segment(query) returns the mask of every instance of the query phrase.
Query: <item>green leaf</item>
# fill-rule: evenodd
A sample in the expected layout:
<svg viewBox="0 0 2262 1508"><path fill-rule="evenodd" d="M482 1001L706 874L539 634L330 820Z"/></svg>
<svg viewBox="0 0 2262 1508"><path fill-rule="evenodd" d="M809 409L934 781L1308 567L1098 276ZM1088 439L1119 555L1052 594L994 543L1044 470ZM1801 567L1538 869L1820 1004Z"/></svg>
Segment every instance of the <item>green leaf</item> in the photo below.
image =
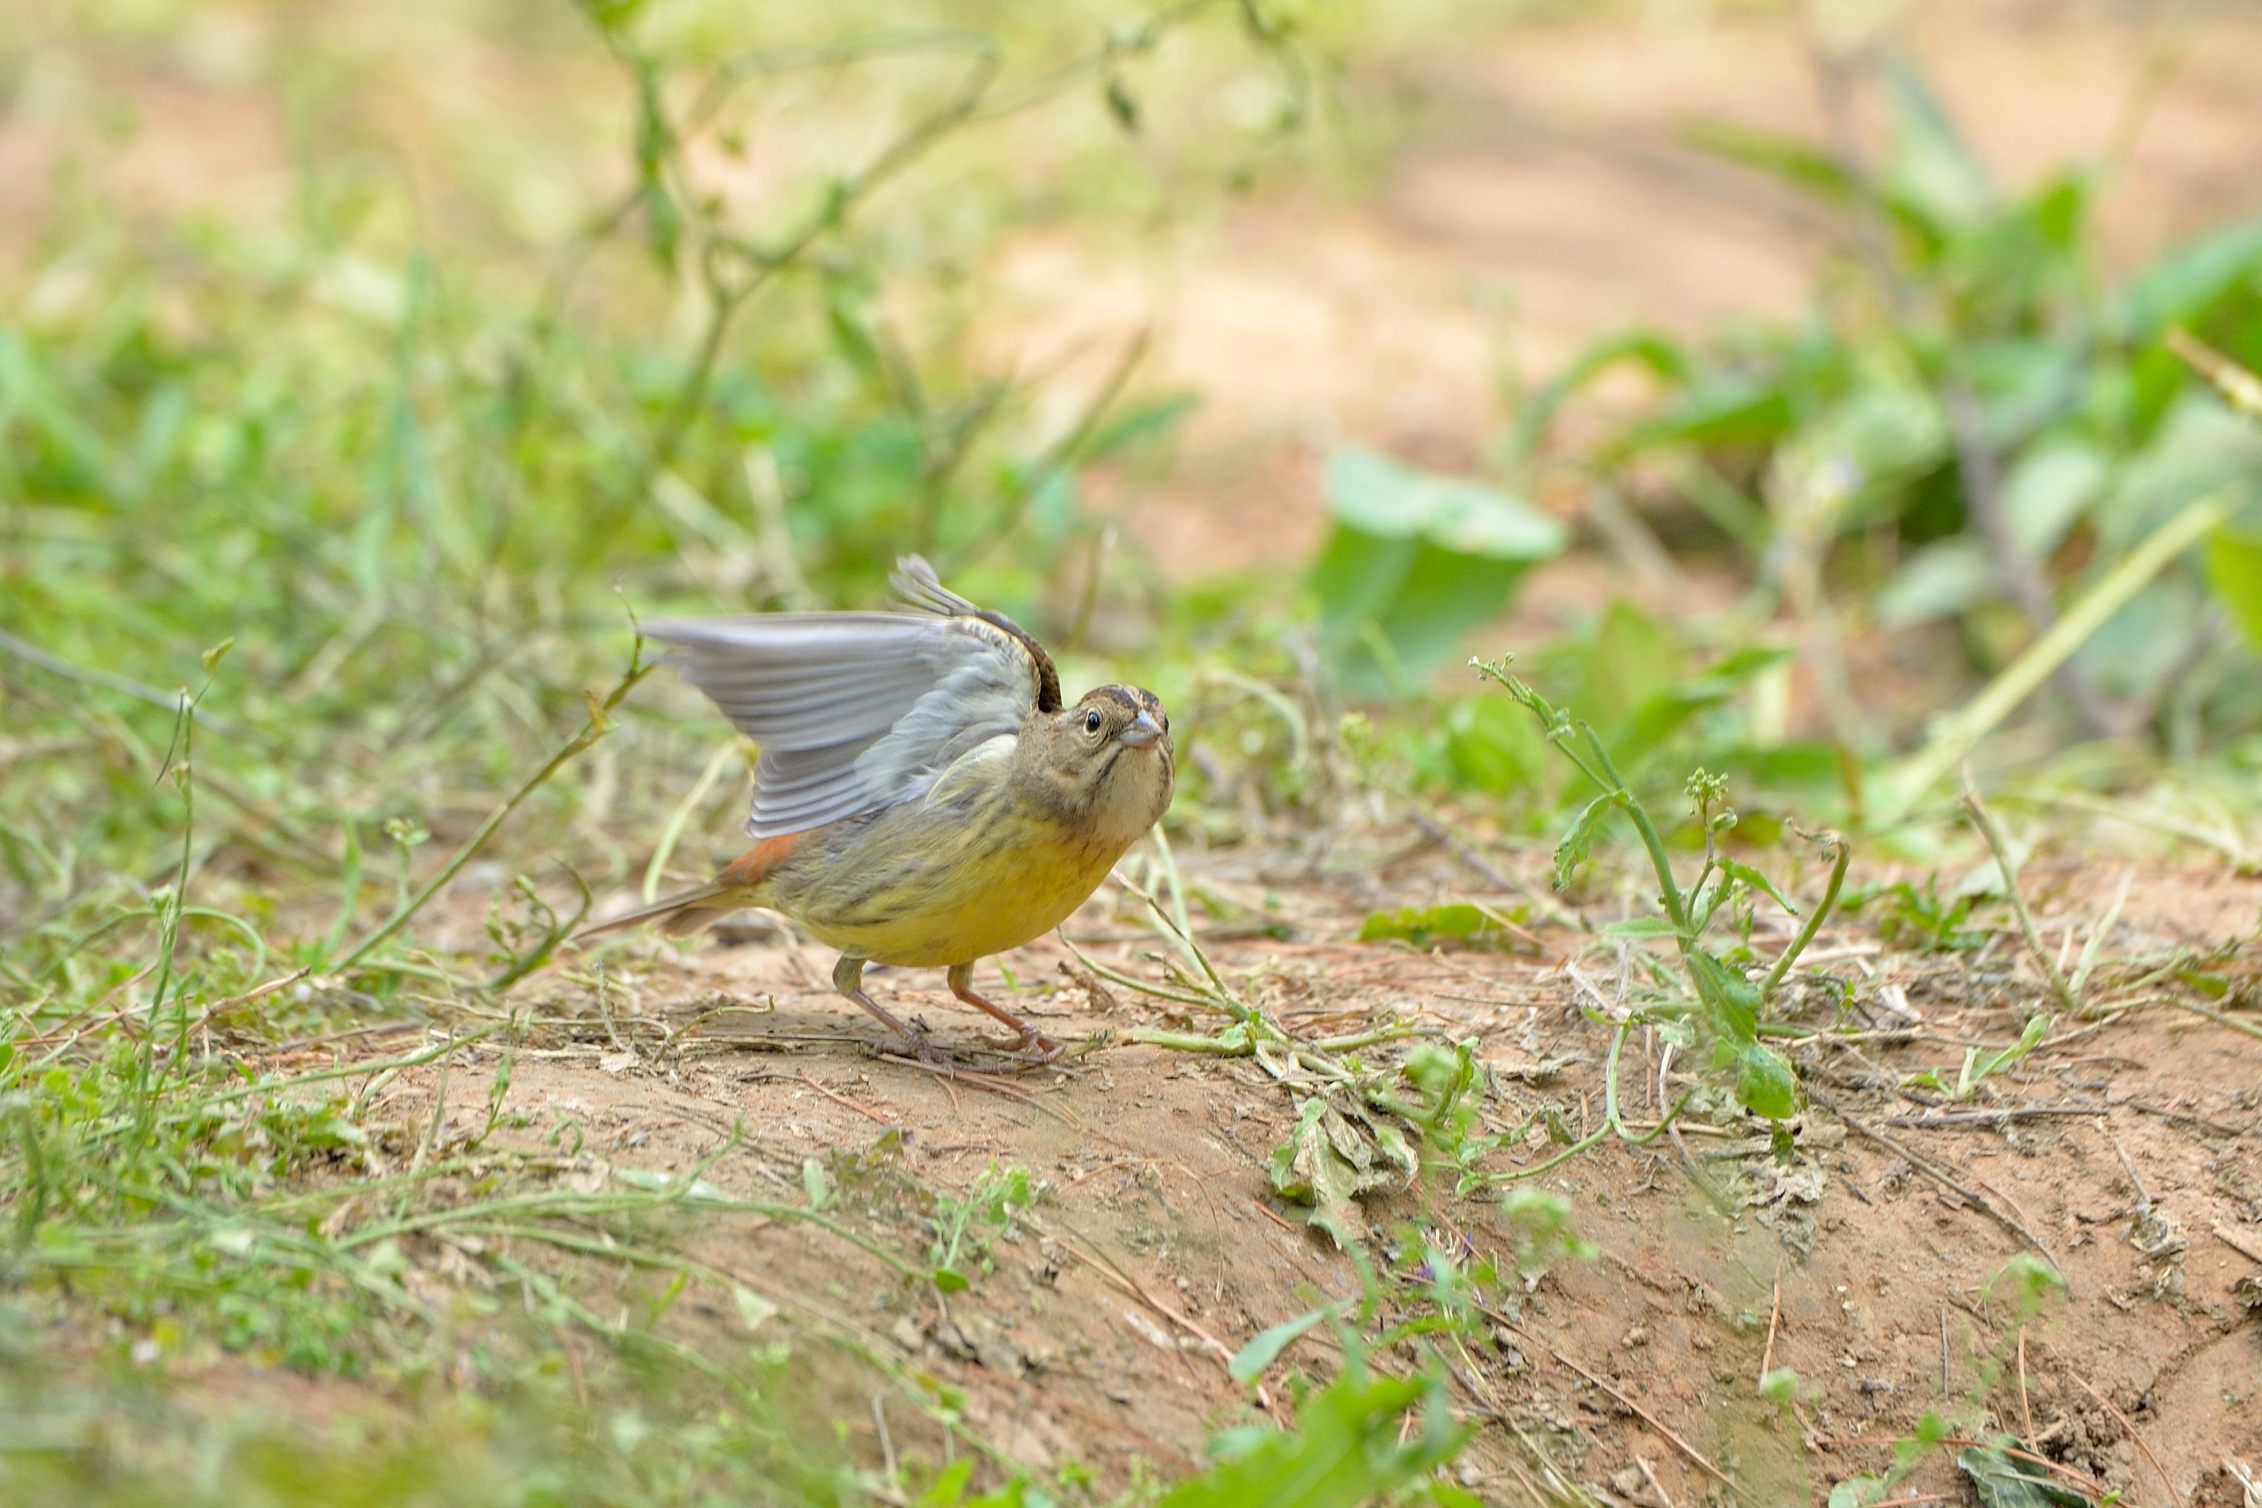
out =
<svg viewBox="0 0 2262 1508"><path fill-rule="evenodd" d="M1736 1097L1744 1107L1770 1120L1784 1121L1796 1114L1800 1105L1795 1074L1788 1060L1768 1046L1753 1041L1744 1045L1737 1056Z"/></svg>
<svg viewBox="0 0 2262 1508"><path fill-rule="evenodd" d="M1602 929L1602 936L1619 939L1649 939L1678 937L1680 932L1669 919L1661 915L1646 915L1631 918L1608 925Z"/></svg>
<svg viewBox="0 0 2262 1508"><path fill-rule="evenodd" d="M1361 1193L1393 1184L1416 1163L1401 1137L1395 1146L1381 1146L1326 1100L1315 1095L1300 1105L1298 1121L1286 1141L1270 1152L1267 1171L1276 1192L1285 1199L1311 1208L1310 1223L1325 1231L1341 1250L1351 1250L1364 1240L1368 1227L1355 1201Z"/></svg>
<svg viewBox="0 0 2262 1508"><path fill-rule="evenodd" d="M1687 953L1686 962L1700 999L1708 1009L1718 1027L1738 1044L1755 1044L1757 1040L1757 1019L1761 1002L1757 987L1708 951L1697 949Z"/></svg>
<svg viewBox="0 0 2262 1508"><path fill-rule="evenodd" d="M2238 224L2191 242L2181 243L2130 281L2120 300L2121 321L2128 339L2139 344L2154 342L2172 325L2192 323L2233 289L2262 277L2262 218Z"/></svg>
<svg viewBox="0 0 2262 1508"><path fill-rule="evenodd" d="M1446 775L1454 784L1500 797L1529 788L1536 783L1547 751L1543 738L1531 715L1507 699L1496 695L1481 694L1458 699L1447 711L1441 738Z"/></svg>
<svg viewBox="0 0 2262 1508"><path fill-rule="evenodd" d="M1454 1424L1435 1396L1433 1380L1384 1376L1356 1366L1307 1399L1299 1411L1297 1432L1239 1431L1230 1442L1236 1453L1205 1474L1181 1484L1163 1499L1163 1508L1362 1508L1421 1482L1465 1447L1471 1431ZM1409 1438L1400 1441L1409 1414L1419 1422Z"/></svg>
<svg viewBox="0 0 2262 1508"><path fill-rule="evenodd" d="M1924 545L1911 552L1873 598L1872 609L1881 628L1896 630L1956 617L1996 593L1999 574L1984 544L1973 536L1961 534Z"/></svg>
<svg viewBox="0 0 2262 1508"><path fill-rule="evenodd" d="M1598 453L1598 460L1617 461L1639 451L1679 445L1710 449L1759 449L1777 443L1794 429L1798 415L1784 386L1741 378L1719 378L1697 388L1658 417L1635 425Z"/></svg>
<svg viewBox="0 0 2262 1508"><path fill-rule="evenodd" d="M1889 1485L1883 1478L1860 1476L1834 1484L1827 1498L1827 1508L1870 1508L1881 1501Z"/></svg>
<svg viewBox="0 0 2262 1508"><path fill-rule="evenodd" d="M1972 1483L1983 1508L2095 1508L2093 1501L2054 1482L2043 1467L2014 1458L1998 1447L1971 1446L1958 1453L1956 1463Z"/></svg>
<svg viewBox="0 0 2262 1508"><path fill-rule="evenodd" d="M1582 350L1562 372L1532 392L1518 410L1514 455L1525 463L1537 456L1555 416L1572 396L1618 365L1637 364L1663 383L1680 384L1687 380L1692 366L1686 351L1665 336L1649 330L1633 330L1606 337Z"/></svg>
<svg viewBox="0 0 2262 1508"><path fill-rule="evenodd" d="M958 1270L945 1266L936 1266L931 1273L931 1280L938 1291L947 1295L966 1292L971 1286L968 1278Z"/></svg>
<svg viewBox="0 0 2262 1508"><path fill-rule="evenodd" d="M1880 71L1891 139L1885 175L1902 199L1922 207L1935 224L1949 228L1972 225L1991 213L1997 201L1989 176L1920 70L1904 57L1887 56Z"/></svg>
<svg viewBox="0 0 2262 1508"><path fill-rule="evenodd" d="M1372 694L1421 673L1457 651L1466 632L1498 615L1530 563L1560 553L1569 536L1563 523L1514 496L1478 483L1424 472L1369 451L1349 448L1330 458L1325 484L1335 526L1310 579L1320 604L1322 648L1353 689Z"/></svg>
<svg viewBox="0 0 2262 1508"><path fill-rule="evenodd" d="M1468 938L1487 931L1498 930L1498 924L1474 904L1453 903L1425 908L1404 908L1394 912L1375 912L1365 918L1358 935L1359 941L1404 940L1422 947L1435 937Z"/></svg>
<svg viewBox="0 0 2262 1508"><path fill-rule="evenodd" d="M1577 868L1589 858L1595 839L1619 803L1619 797L1607 793L1591 800L1558 844L1554 853L1553 888L1559 892L1567 891L1571 885Z"/></svg>
<svg viewBox="0 0 2262 1508"><path fill-rule="evenodd" d="M2018 541L2029 558L2043 561L2062 544L2075 523L2102 499L2110 472L2104 453L2086 440L2063 439L2031 445L2009 468L2002 480L2001 503Z"/></svg>
<svg viewBox="0 0 2262 1508"><path fill-rule="evenodd" d="M1558 554L1567 544L1567 530L1559 520L1502 491L1479 483L1427 472L1362 448L1345 448L1330 458L1326 479L1327 499L1336 522L1378 539L1424 539L1454 554L1533 562Z"/></svg>
<svg viewBox="0 0 2262 1508"><path fill-rule="evenodd" d="M1313 1328L1341 1312L1344 1306L1340 1303L1319 1307L1292 1319L1263 1330L1242 1347L1229 1362L1229 1376L1243 1385L1250 1384L1273 1364L1293 1342Z"/></svg>
<svg viewBox="0 0 2262 1508"><path fill-rule="evenodd" d="M1608 742L1616 759L1623 764L1637 763L1702 711L1723 704L1760 674L1793 658L1792 649L1752 646L1731 653L1705 672L1644 700Z"/></svg>
<svg viewBox="0 0 2262 1508"><path fill-rule="evenodd" d="M1766 876L1749 866L1728 858L1718 859L1718 867L1731 878L1770 897L1785 911L1794 916L1799 914L1798 908L1779 891Z"/></svg>
<svg viewBox="0 0 2262 1508"><path fill-rule="evenodd" d="M2203 560L2206 579L2215 598L2228 613L2250 645L2262 650L2262 536L2240 534L2226 527L2215 530L2206 541Z"/></svg>

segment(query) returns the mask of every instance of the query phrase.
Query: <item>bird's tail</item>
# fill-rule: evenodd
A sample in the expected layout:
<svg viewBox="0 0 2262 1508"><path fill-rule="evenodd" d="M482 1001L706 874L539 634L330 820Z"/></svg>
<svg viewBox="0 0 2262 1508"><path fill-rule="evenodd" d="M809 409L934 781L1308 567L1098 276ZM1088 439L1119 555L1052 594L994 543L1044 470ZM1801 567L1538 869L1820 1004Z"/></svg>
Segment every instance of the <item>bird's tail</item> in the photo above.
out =
<svg viewBox="0 0 2262 1508"><path fill-rule="evenodd" d="M576 943L652 921L659 921L664 934L671 936L687 935L701 930L726 914L743 906L744 900L734 898L735 887L719 883L710 883L662 899L651 905L583 929L573 938Z"/></svg>

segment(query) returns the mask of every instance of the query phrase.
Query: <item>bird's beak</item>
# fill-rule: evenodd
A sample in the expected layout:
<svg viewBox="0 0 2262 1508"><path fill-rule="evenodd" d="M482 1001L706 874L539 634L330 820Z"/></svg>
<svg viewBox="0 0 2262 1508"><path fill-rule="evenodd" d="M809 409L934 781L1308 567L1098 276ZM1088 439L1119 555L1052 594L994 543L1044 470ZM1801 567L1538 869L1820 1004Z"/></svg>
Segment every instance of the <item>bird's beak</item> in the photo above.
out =
<svg viewBox="0 0 2262 1508"><path fill-rule="evenodd" d="M1132 722L1124 727L1118 734L1120 742L1134 748L1143 748L1153 745L1164 735L1160 724L1149 711L1141 710Z"/></svg>

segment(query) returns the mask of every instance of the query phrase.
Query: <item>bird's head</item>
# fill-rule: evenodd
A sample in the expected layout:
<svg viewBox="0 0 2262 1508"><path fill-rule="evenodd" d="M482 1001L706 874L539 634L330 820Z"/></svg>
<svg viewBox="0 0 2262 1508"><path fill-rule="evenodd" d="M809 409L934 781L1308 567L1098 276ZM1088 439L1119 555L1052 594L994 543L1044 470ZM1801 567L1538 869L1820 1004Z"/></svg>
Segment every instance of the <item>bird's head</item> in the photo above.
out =
<svg viewBox="0 0 2262 1508"><path fill-rule="evenodd" d="M1060 809L1085 838L1121 852L1153 826L1167 808L1174 790L1174 754L1168 715L1154 692L1112 683L1095 688L1069 708L1044 716L1033 733L1038 766Z"/></svg>

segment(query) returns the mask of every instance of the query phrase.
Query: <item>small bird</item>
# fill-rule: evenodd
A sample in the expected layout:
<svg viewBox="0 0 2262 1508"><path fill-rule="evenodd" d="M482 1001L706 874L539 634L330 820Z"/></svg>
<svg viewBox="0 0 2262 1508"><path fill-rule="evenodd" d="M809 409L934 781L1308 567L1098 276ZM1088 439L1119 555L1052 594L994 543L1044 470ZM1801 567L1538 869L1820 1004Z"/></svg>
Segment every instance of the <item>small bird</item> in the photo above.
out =
<svg viewBox="0 0 2262 1508"><path fill-rule="evenodd" d="M1099 686L1064 708L1057 672L1045 650L1018 625L947 590L924 559L907 557L890 579L909 611L770 614L648 624L642 632L675 647L667 659L760 747L746 832L757 842L712 882L585 931L584 937L657 919L669 935L690 933L743 906L777 910L841 953L832 983L930 1062L937 1058L923 1036L873 1000L860 982L864 966L943 967L953 995L1015 1029L1018 1049L1052 1060L1060 1045L972 989L975 961L1034 940L1067 919L1168 807L1175 785L1170 720L1153 692L1119 683Z"/></svg>

